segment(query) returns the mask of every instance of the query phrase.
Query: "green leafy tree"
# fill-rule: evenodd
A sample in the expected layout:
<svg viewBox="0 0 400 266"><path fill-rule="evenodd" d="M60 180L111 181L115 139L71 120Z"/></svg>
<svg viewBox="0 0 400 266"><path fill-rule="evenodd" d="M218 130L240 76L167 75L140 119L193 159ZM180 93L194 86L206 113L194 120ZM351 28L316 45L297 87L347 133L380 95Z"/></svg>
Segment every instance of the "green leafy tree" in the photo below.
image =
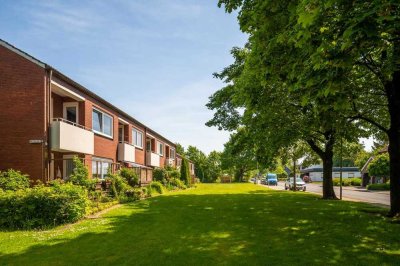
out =
<svg viewBox="0 0 400 266"><path fill-rule="evenodd" d="M240 128L237 133L231 134L229 141L224 145L224 150L221 155L221 166L223 170L229 174L233 174L237 182L242 182L246 172L253 170L257 168L256 156L255 152L254 145L249 137L248 133L245 128Z"/></svg>
<svg viewBox="0 0 400 266"><path fill-rule="evenodd" d="M187 158L193 162L195 166L195 175L203 182L210 181L209 178L210 178L207 174L207 158L206 154L197 148L197 147L189 145L187 149L185 154Z"/></svg>
<svg viewBox="0 0 400 266"><path fill-rule="evenodd" d="M189 166L189 162L186 158L182 158L182 164L180 170L180 179L189 187L191 184L191 178Z"/></svg>
<svg viewBox="0 0 400 266"><path fill-rule="evenodd" d="M388 177L390 174L390 167L389 158L388 154L383 154L376 156L369 165L368 168L368 172L370 176L381 177Z"/></svg>
<svg viewBox="0 0 400 266"><path fill-rule="evenodd" d="M216 151L212 151L207 157L205 173L206 178L211 182L215 182L217 179L217 178L221 176L221 153Z"/></svg>
<svg viewBox="0 0 400 266"><path fill-rule="evenodd" d="M183 146L179 143L175 143L176 147L176 153L180 154L181 155L185 154L185 151Z"/></svg>

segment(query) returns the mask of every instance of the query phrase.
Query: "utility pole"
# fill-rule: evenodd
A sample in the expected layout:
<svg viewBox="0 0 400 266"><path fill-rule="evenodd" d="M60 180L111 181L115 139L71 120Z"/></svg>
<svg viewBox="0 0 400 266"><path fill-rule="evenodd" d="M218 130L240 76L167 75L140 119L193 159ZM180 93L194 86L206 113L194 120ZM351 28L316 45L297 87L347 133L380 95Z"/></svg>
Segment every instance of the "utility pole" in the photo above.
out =
<svg viewBox="0 0 400 266"><path fill-rule="evenodd" d="M294 175L293 180L293 190L296 191L296 160L297 159L293 158L293 171ZM290 182L289 183L290 185Z"/></svg>

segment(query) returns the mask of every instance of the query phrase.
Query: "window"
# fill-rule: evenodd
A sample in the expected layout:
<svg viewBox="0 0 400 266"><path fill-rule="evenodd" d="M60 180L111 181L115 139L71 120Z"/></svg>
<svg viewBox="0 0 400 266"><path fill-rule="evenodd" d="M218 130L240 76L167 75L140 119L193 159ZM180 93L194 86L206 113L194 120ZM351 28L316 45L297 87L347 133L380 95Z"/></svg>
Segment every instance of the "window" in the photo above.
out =
<svg viewBox="0 0 400 266"><path fill-rule="evenodd" d="M174 149L170 149L170 158L175 159L175 150Z"/></svg>
<svg viewBox="0 0 400 266"><path fill-rule="evenodd" d="M162 142L161 144L159 141L158 146L158 151L159 155L163 155L164 150L163 152L163 150L164 146Z"/></svg>
<svg viewBox="0 0 400 266"><path fill-rule="evenodd" d="M151 142L149 139L146 143L146 149L147 151L151 151Z"/></svg>
<svg viewBox="0 0 400 266"><path fill-rule="evenodd" d="M69 179L73 172L75 168L75 165L72 158L70 159L66 159L65 158L64 163L65 161L64 166L65 167L64 174L65 172L64 176L64 180L69 180Z"/></svg>
<svg viewBox="0 0 400 266"><path fill-rule="evenodd" d="M63 118L69 121L74 123L78 123L78 103L76 102L67 102L63 103Z"/></svg>
<svg viewBox="0 0 400 266"><path fill-rule="evenodd" d="M132 130L132 135L133 143L134 145L140 148L143 148L143 136L142 132L139 131L135 129Z"/></svg>
<svg viewBox="0 0 400 266"><path fill-rule="evenodd" d="M109 115L96 109L93 109L92 116L92 127L95 132L106 136L113 137L113 118Z"/></svg>
<svg viewBox="0 0 400 266"><path fill-rule="evenodd" d="M107 177L108 173L111 168L112 164L112 160L99 158L93 158L92 161L92 176L93 178L104 179Z"/></svg>

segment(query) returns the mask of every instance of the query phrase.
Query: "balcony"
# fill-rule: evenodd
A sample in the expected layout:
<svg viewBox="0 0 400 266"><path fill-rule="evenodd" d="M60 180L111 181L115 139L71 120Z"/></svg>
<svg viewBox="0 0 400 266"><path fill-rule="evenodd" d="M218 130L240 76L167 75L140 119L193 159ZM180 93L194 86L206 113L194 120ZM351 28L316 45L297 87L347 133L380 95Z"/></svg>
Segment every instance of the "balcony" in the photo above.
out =
<svg viewBox="0 0 400 266"><path fill-rule="evenodd" d="M55 118L51 124L50 145L52 151L63 152L73 152L87 154L94 154L94 133L89 129L85 128L85 127L68 121L60 118Z"/></svg>
<svg viewBox="0 0 400 266"><path fill-rule="evenodd" d="M135 161L135 147L132 145L126 142L120 142L118 145L118 160L124 162L130 162L134 163Z"/></svg>
<svg viewBox="0 0 400 266"><path fill-rule="evenodd" d="M168 166L174 166L174 159L170 158L168 158L165 160L165 164Z"/></svg>
<svg viewBox="0 0 400 266"><path fill-rule="evenodd" d="M155 167L160 167L160 156L158 154L151 152L147 152L147 165Z"/></svg>

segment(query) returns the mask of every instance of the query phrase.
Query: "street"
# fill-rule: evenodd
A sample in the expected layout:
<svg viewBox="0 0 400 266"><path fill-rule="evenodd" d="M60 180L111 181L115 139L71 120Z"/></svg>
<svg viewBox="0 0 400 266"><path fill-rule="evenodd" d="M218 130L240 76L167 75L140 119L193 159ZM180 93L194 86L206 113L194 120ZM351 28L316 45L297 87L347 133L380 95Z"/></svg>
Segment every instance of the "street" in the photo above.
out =
<svg viewBox="0 0 400 266"><path fill-rule="evenodd" d="M343 199L345 200L363 202L374 204L386 207L390 207L390 196L389 191L370 191L364 188L354 187L343 187L342 194ZM306 192L314 193L322 195L322 183L308 183ZM277 186L269 186L263 185L265 186L274 189L280 190L284 190L284 182L280 181ZM339 198L339 187L334 187L335 192L337 197ZM299 193L304 193L303 191Z"/></svg>

